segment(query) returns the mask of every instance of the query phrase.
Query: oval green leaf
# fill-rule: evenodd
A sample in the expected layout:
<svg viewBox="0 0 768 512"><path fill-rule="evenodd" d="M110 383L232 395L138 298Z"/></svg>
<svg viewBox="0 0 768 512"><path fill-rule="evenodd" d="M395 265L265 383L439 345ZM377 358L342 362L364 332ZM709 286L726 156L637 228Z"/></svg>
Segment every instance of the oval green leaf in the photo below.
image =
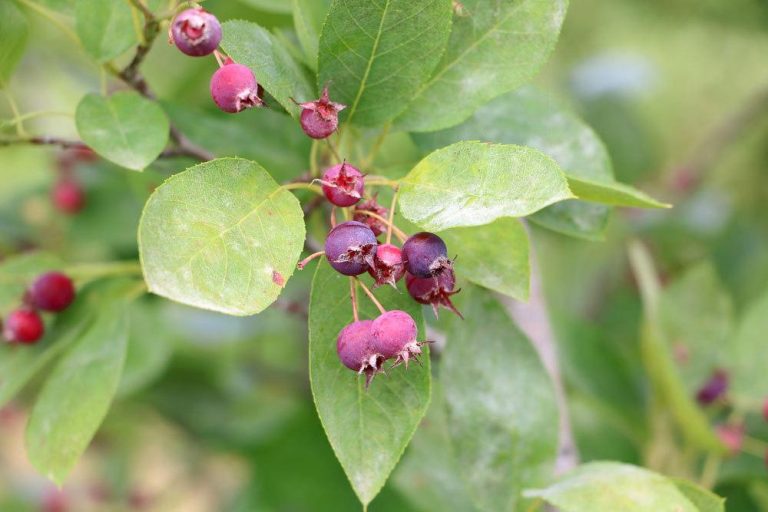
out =
<svg viewBox="0 0 768 512"><path fill-rule="evenodd" d="M726 366L731 376L733 392L738 395L751 397L761 401L768 393L768 374L765 370L764 359L755 355L764 353L765 347L765 334L768 329L768 294L765 294L749 305L744 315L739 322L734 339L725 349L726 355Z"/></svg>
<svg viewBox="0 0 768 512"><path fill-rule="evenodd" d="M0 4L0 87L3 87L10 77L23 54L26 47L29 31L29 26L26 18L23 13L19 10L15 3L10 1L5 1Z"/></svg>
<svg viewBox="0 0 768 512"><path fill-rule="evenodd" d="M268 31L255 23L239 20L225 22L222 26L223 36L221 46L234 60L249 67L253 70L258 81L292 116L298 117L300 110L293 101L308 101L317 97L316 92L304 68L295 60L284 46Z"/></svg>
<svg viewBox="0 0 768 512"><path fill-rule="evenodd" d="M100 62L106 62L120 55L137 42L136 31L129 2L123 1L85 0L76 0L75 9L75 30L86 52Z"/></svg>
<svg viewBox="0 0 768 512"><path fill-rule="evenodd" d="M377 2L366 0L334 0L323 28L319 44L319 85L331 83L331 98L349 106L345 114L348 121L364 125L376 125L392 119L404 110L419 88L436 66L447 43L451 25L451 0L425 0L421 2L410 0L384 0Z"/></svg>
<svg viewBox="0 0 768 512"><path fill-rule="evenodd" d="M309 357L311 387L318 413L330 442L360 501L366 505L378 494L407 446L427 408L430 397L430 369L428 349L422 357L423 367L413 363L407 368L401 366L375 378L366 392L364 379L342 365L336 353L336 341L339 331L353 320L350 296L349 279L335 272L325 261L321 261L314 276L310 302L309 331L310 340ZM381 287L375 293L386 309L399 309L410 313L420 326L420 339L425 339L420 307L405 294L399 293L390 287ZM378 311L361 291L359 295L360 318L376 318Z"/></svg>
<svg viewBox="0 0 768 512"><path fill-rule="evenodd" d="M460 305L466 320L455 318L450 321L441 370L441 378L448 410L448 429L461 473L473 499L481 510L508 511L523 510L522 489L546 482L552 475L557 454L559 417L553 385L536 352L526 337L521 333L495 298L488 292L473 287L463 290Z"/></svg>
<svg viewBox="0 0 768 512"><path fill-rule="evenodd" d="M697 506L705 496L700 492L692 491L688 488L680 489L676 483L661 475L636 466L612 462L591 462L577 468L563 477L556 483L544 489L527 491L526 496L540 498L566 512L653 512L708 512L722 509L722 501L719 507L711 502L712 498L703 503L710 508ZM689 494L696 500L697 505L689 498Z"/></svg>
<svg viewBox="0 0 768 512"><path fill-rule="evenodd" d="M578 199L602 204L627 207L648 208L670 208L671 205L661 202L638 190L630 186L617 182L601 182L568 175L568 183L571 189Z"/></svg>
<svg viewBox="0 0 768 512"><path fill-rule="evenodd" d="M468 118L477 108L490 100L523 84L532 78L550 54L558 37L567 6L567 0L520 0L516 2L492 0L462 0L464 15L455 16L447 51L429 80L420 87L408 108L396 121L396 125L408 131L430 131L450 127Z"/></svg>
<svg viewBox="0 0 768 512"><path fill-rule="evenodd" d="M290 192L280 187L258 163L238 158L223 158L200 164L172 177L155 190L145 206L139 228L139 248L145 278L151 292L181 303L234 315L250 315L262 311L276 299L294 270L304 243L305 231L302 210L298 201Z"/></svg>
<svg viewBox="0 0 768 512"><path fill-rule="evenodd" d="M450 249L459 255L456 264L460 275L476 284L520 300L527 300L529 295L530 268L528 235L522 223L518 219L502 218L489 224L473 227L455 228L439 233Z"/></svg>
<svg viewBox="0 0 768 512"><path fill-rule="evenodd" d="M556 162L539 151L521 146L483 143L474 141L466 141L457 143L432 153L419 162L402 181L399 202L403 216L427 230L440 231L454 227L484 225L502 217L519 217L528 215L556 202L573 197L569 190L565 177Z"/></svg>
<svg viewBox="0 0 768 512"><path fill-rule="evenodd" d="M105 97L94 94L87 94L81 101L76 109L75 119L78 132L83 141L101 156L121 166L134 170L142 170L155 160L167 145L169 134L169 122L163 110L154 102L147 99L132 91L124 91Z"/></svg>
<svg viewBox="0 0 768 512"><path fill-rule="evenodd" d="M119 384L125 357L128 333L127 293L137 283L120 281L100 283L86 292L80 300L79 315L91 319L48 377L34 406L27 427L25 443L30 462L43 474L60 485L87 447L105 416Z"/></svg>
<svg viewBox="0 0 768 512"><path fill-rule="evenodd" d="M414 134L413 138L423 150L433 150L461 140L483 140L491 142L528 146L543 152L555 160L566 174L591 179L595 181L613 183L614 179L610 160L606 149L602 142L590 127L569 110L535 87L527 86L516 91L506 94L479 108L470 118L460 125L438 132ZM552 205L531 216L530 220L549 229L573 236L589 239L601 239L611 208L603 205L570 200Z"/></svg>

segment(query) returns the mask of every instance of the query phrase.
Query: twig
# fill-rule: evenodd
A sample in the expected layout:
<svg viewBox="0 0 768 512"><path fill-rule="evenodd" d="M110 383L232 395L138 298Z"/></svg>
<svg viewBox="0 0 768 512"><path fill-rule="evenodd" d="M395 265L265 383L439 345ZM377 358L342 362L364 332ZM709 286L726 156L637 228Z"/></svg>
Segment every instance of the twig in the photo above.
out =
<svg viewBox="0 0 768 512"><path fill-rule="evenodd" d="M60 147L64 149L73 148L86 148L86 145L79 141L49 136L33 136L29 137L0 138L0 146L23 145L50 145Z"/></svg>
<svg viewBox="0 0 768 512"><path fill-rule="evenodd" d="M362 282L359 278L355 277L355 281L360 285L362 289L382 314L386 313L386 309L382 305L376 298L369 288Z"/></svg>
<svg viewBox="0 0 768 512"><path fill-rule="evenodd" d="M352 304L353 316L354 321L357 322L359 321L359 315L358 310L356 286L357 282L354 278L350 277L349 279L350 283L350 295Z"/></svg>

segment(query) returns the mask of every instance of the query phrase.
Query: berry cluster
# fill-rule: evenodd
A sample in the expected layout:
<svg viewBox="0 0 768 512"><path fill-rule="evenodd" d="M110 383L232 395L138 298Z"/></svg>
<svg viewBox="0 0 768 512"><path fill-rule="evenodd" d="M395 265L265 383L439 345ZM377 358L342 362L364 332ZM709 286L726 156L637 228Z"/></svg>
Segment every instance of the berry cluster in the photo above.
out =
<svg viewBox="0 0 768 512"><path fill-rule="evenodd" d="M384 361L392 359L395 366L413 359L417 360L424 342L417 341L417 325L409 314L400 310L386 311L376 299L373 293L356 277L367 272L374 280L374 289L383 285L397 286L398 281L405 278L407 292L419 303L433 306L436 315L440 305L460 315L449 298L454 294L455 275L445 242L434 233L421 232L408 237L393 224L392 212L380 205L375 197L365 197L365 176L359 169L345 161L325 169L320 180L323 195L334 208L331 220L333 226L326 238L324 249L299 263L299 268L303 268L312 258L324 256L336 271L351 278L351 294L353 314L355 321L342 329L337 338L337 352L342 365L366 376L366 385L382 370ZM363 290L379 309L381 313L375 320L359 320L355 295L357 286L361 286ZM354 207L351 212L353 219L335 225L335 211L337 207L345 208ZM401 248L390 242L393 231L403 243ZM377 238L386 232L386 242L382 243Z"/></svg>
<svg viewBox="0 0 768 512"><path fill-rule="evenodd" d="M22 305L13 311L6 317L3 328L3 335L8 342L24 344L34 344L43 336L45 328L39 312L43 311L56 313L66 310L75 299L75 288L71 279L63 273L57 272L48 272L37 277L22 297Z"/></svg>

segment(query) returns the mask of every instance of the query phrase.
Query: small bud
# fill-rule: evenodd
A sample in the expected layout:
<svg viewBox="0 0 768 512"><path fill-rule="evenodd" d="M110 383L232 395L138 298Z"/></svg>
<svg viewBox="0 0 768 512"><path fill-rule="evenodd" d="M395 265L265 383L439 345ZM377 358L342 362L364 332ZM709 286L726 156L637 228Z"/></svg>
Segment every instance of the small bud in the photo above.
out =
<svg viewBox="0 0 768 512"><path fill-rule="evenodd" d="M723 370L716 370L699 390L696 395L697 401L702 405L707 405L711 404L726 393L729 381L727 373Z"/></svg>

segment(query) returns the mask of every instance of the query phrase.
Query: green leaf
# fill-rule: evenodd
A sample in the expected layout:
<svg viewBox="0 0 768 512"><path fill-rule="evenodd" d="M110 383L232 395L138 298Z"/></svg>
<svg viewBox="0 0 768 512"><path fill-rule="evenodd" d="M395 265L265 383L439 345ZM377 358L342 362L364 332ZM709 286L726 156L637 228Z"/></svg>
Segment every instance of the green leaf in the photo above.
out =
<svg viewBox="0 0 768 512"><path fill-rule="evenodd" d="M173 339L161 314L162 310L155 304L145 301L137 301L131 304L129 311L130 329L125 364L118 391L118 396L125 396L133 393L145 387L160 375L166 367L173 351Z"/></svg>
<svg viewBox="0 0 768 512"><path fill-rule="evenodd" d="M476 504L483 510L513 511L521 507L521 493L524 488L544 483L553 473L558 443L558 411L553 386L535 350L490 293L477 288L464 290L461 304L466 320L453 318L447 331L448 336L442 362L441 377L448 409L448 427L460 470Z"/></svg>
<svg viewBox="0 0 768 512"><path fill-rule="evenodd" d="M12 1L5 1L0 3L0 89L9 79L22 56L26 47L29 31L29 26L25 16Z"/></svg>
<svg viewBox="0 0 768 512"><path fill-rule="evenodd" d="M292 6L295 31L304 52L313 70L317 70L318 62L318 50L319 40L323 25L330 7L331 0L293 0Z"/></svg>
<svg viewBox="0 0 768 512"><path fill-rule="evenodd" d="M439 231L454 227L483 225L502 217L519 217L528 215L558 201L572 197L564 175L555 161L534 149L520 146L465 141L457 143L431 153L415 166L402 181L399 202L403 216L427 230Z"/></svg>
<svg viewBox="0 0 768 512"><path fill-rule="evenodd" d="M78 133L85 143L100 155L114 163L132 170L142 170L156 159L165 147L169 136L169 123L165 114L157 104L132 91L122 91L107 97L91 94L86 95L78 105L75 116Z"/></svg>
<svg viewBox="0 0 768 512"><path fill-rule="evenodd" d="M393 484L407 499L421 510L427 511L436 510L443 512L473 512L477 510L469 496L465 485L460 476L460 471L448 433L448 420L446 416L446 405L439 381L436 378L433 382L432 399L427 414L418 429L402 460L392 477Z"/></svg>
<svg viewBox="0 0 768 512"><path fill-rule="evenodd" d="M714 268L708 261L691 268L681 277L662 290L660 297L660 319L665 336L675 350L683 350L687 354L684 362L677 366L689 395L694 396L696 390L708 380L714 370L722 366L733 343L729 343L734 330L733 307L730 297L721 284Z"/></svg>
<svg viewBox="0 0 768 512"><path fill-rule="evenodd" d="M659 474L632 465L610 462L591 462L577 468L563 477L556 483L544 489L526 491L528 497L539 497L565 512L654 512L708 512L712 509L699 508L687 497L688 489L683 492L674 482Z"/></svg>
<svg viewBox="0 0 768 512"><path fill-rule="evenodd" d="M335 272L325 261L320 261L313 282L310 303L309 331L310 343L310 381L317 410L329 440L360 501L366 505L378 494L408 444L427 408L430 396L430 368L428 352L422 356L423 367L412 363L407 370L403 366L387 371L388 375L376 377L366 392L363 378L341 365L336 352L336 340L340 329L353 321L348 278ZM377 298L388 309L401 309L411 314L420 326L420 339L424 339L420 307L406 295L388 287L382 287L376 291ZM359 295L360 318L376 318L378 311L361 291Z"/></svg>
<svg viewBox="0 0 768 512"><path fill-rule="evenodd" d="M240 0L244 3L262 11L281 14L287 14L291 12L290 0Z"/></svg>
<svg viewBox="0 0 768 512"><path fill-rule="evenodd" d="M698 512L725 512L725 499L689 481L675 478L668 479L674 483L680 492L684 494L695 507Z"/></svg>
<svg viewBox="0 0 768 512"><path fill-rule="evenodd" d="M235 20L222 23L223 35L221 46L234 60L251 68L260 84L294 117L298 117L300 110L293 101L307 101L317 97L315 90L305 70L275 38L265 29L254 23L240 20Z"/></svg>
<svg viewBox="0 0 768 512"><path fill-rule="evenodd" d="M258 163L238 158L223 158L200 164L170 178L154 192L146 204L139 228L139 247L145 278L151 292L182 303L234 315L250 315L262 311L276 299L294 270L303 246L305 235L303 213L299 203L291 193L278 185Z"/></svg>
<svg viewBox="0 0 768 512"><path fill-rule="evenodd" d="M414 141L424 150L433 150L461 140L479 140L532 147L552 157L568 175L590 179L595 181L613 183L614 179L609 156L602 142L588 125L545 93L532 86L526 86L516 91L506 94L479 108L470 118L460 125L437 132L413 134ZM600 239L611 209L607 206L570 200L550 206L531 216L530 220L550 229L570 235L590 239Z"/></svg>
<svg viewBox="0 0 768 512"><path fill-rule="evenodd" d="M74 14L75 8L76 0L36 0L36 3L46 8L66 15L70 15Z"/></svg>
<svg viewBox="0 0 768 512"><path fill-rule="evenodd" d="M277 181L289 181L307 167L311 143L310 139L302 132L299 123L289 116L271 109L263 108L252 111L247 115L235 116L222 112L199 109L187 104L162 104L173 123L190 139L218 156L227 156L236 155L259 162L270 171Z"/></svg>
<svg viewBox="0 0 768 512"><path fill-rule="evenodd" d="M451 24L451 0L427 0L420 2L409 0L383 0L377 3L366 0L334 0L323 28L319 43L318 76L319 84L331 83L332 98L347 105L346 120L363 125L376 125L392 119L405 109L408 103L438 63L448 40Z"/></svg>
<svg viewBox="0 0 768 512"><path fill-rule="evenodd" d="M735 337L726 349L726 364L731 376L731 389L734 394L762 400L768 393L768 374L765 370L764 359L756 356L763 353L765 349L765 334L768 330L768 294L764 294L750 305L739 322Z"/></svg>
<svg viewBox="0 0 768 512"><path fill-rule="evenodd" d="M459 256L456 264L461 276L481 286L521 300L527 300L529 293L529 276L530 272L529 255L529 243L527 233L521 222L515 219L502 218L483 226L463 228L455 228L439 233L451 250L456 251Z"/></svg>
<svg viewBox="0 0 768 512"><path fill-rule="evenodd" d="M656 200L644 193L630 186L616 182L611 183L594 181L573 176L568 176L568 183L571 189L578 199L604 204L616 206L647 208L671 208L669 204L660 202Z"/></svg>
<svg viewBox="0 0 768 512"><path fill-rule="evenodd" d="M100 62L105 62L117 57L138 42L130 5L127 1L76 0L75 11L75 30L86 52Z"/></svg>
<svg viewBox="0 0 768 512"><path fill-rule="evenodd" d="M554 47L566 10L567 0L520 0L515 2L494 0L462 0L462 4L467 15L455 17L447 49L431 78L420 87L408 108L396 121L396 126L409 131L430 131L450 127L466 119L480 106L499 95L512 90L530 80L546 60Z"/></svg>
<svg viewBox="0 0 768 512"><path fill-rule="evenodd" d="M80 313L90 317L90 321L48 377L32 410L26 433L26 446L29 459L35 468L55 482L61 485L91 441L107 412L118 386L124 362L128 331L127 292L136 285L133 281L102 282L92 288L82 300L86 305Z"/></svg>

